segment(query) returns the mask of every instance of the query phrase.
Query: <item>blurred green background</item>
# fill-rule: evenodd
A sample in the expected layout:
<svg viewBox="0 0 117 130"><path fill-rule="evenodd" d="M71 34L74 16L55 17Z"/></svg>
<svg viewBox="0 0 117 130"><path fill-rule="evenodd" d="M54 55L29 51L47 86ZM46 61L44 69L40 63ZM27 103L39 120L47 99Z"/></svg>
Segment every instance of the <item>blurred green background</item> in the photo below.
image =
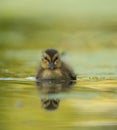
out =
<svg viewBox="0 0 117 130"><path fill-rule="evenodd" d="M0 3L0 49L38 49L51 47L55 47L64 50L72 49L77 50L105 48L117 48L117 0L19 0L1 0Z"/></svg>
<svg viewBox="0 0 117 130"><path fill-rule="evenodd" d="M0 59L1 57L0 65L1 69L0 73L0 77L21 77L34 76L36 68L40 59L41 53L44 49L49 48L54 48L58 49L61 53L65 55L65 59L75 68L76 73L85 76L93 76L97 75L112 78L116 76L116 67L117 63L115 59L116 59L117 55L117 7L116 9L117 1L115 0L54 0L1 0L0 3Z"/></svg>

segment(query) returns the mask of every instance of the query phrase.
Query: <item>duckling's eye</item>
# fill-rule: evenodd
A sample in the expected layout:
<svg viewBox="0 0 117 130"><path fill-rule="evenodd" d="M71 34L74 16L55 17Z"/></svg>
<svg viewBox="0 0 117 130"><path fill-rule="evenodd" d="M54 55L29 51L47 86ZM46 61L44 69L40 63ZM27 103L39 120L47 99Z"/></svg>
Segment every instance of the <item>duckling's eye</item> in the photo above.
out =
<svg viewBox="0 0 117 130"><path fill-rule="evenodd" d="M48 60L47 57L44 57L45 60Z"/></svg>
<svg viewBox="0 0 117 130"><path fill-rule="evenodd" d="M57 56L54 60L54 61L58 60L58 58Z"/></svg>
<svg viewBox="0 0 117 130"><path fill-rule="evenodd" d="M44 60L48 61L50 60L46 57L44 57Z"/></svg>

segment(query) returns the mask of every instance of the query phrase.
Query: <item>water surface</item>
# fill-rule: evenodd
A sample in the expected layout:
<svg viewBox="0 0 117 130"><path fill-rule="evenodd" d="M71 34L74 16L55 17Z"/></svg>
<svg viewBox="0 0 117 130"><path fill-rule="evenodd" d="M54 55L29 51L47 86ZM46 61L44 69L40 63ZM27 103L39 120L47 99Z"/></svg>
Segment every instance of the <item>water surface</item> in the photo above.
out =
<svg viewBox="0 0 117 130"><path fill-rule="evenodd" d="M117 72L116 70L117 66L116 62L117 52L114 50L105 50L91 51L81 52L73 51L67 52L63 55L63 59L69 63L74 69L77 75L77 79L76 84L62 90L61 83L57 86L48 94L49 89L39 89L35 82L35 76L38 65L40 61L41 55L41 51L31 50L24 50L21 52L17 50L8 50L1 53L1 59L0 64L1 68L0 73L0 106L0 129L4 130L19 130L24 129L35 130L39 129L43 130L50 129L75 130L77 129L84 130L99 130L116 130L117 128ZM41 99L44 97L53 99L59 99L59 104L55 110L50 110L44 109Z"/></svg>

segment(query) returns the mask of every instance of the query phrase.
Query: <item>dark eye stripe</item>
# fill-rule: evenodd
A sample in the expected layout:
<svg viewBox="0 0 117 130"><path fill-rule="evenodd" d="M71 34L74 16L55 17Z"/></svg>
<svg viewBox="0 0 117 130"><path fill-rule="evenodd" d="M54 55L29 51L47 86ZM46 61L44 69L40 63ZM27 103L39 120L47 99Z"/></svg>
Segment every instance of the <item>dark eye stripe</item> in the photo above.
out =
<svg viewBox="0 0 117 130"><path fill-rule="evenodd" d="M58 60L58 58L57 56L54 60L54 61Z"/></svg>
<svg viewBox="0 0 117 130"><path fill-rule="evenodd" d="M49 62L49 59L46 57L43 58Z"/></svg>

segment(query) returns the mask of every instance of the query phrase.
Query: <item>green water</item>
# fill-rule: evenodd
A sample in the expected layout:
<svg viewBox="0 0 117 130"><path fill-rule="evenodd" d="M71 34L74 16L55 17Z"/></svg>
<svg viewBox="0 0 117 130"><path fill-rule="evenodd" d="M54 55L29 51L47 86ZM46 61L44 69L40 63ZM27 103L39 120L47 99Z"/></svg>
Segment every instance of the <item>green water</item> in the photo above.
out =
<svg viewBox="0 0 117 130"><path fill-rule="evenodd" d="M42 90L37 87L34 76L35 76L37 68L41 58L41 52L44 48L39 50L35 49L24 49L20 50L14 49L6 49L1 51L0 72L0 130L19 130L24 129L35 130L39 129L42 130L51 129L74 130L78 129L83 130L109 130L117 130L117 60L116 62L117 53L116 49L100 49L93 51L89 49L85 51L70 50L66 50L63 55L62 59L72 66L74 70L77 75L77 83L67 89L67 85L62 85L66 88L63 91L60 84L57 88L55 84L55 93L49 94L49 96L55 99L60 99L59 104L56 110L47 110L43 108L41 100L45 92L46 99L48 97L47 93L49 89ZM60 52L63 53L63 50L60 49Z"/></svg>

